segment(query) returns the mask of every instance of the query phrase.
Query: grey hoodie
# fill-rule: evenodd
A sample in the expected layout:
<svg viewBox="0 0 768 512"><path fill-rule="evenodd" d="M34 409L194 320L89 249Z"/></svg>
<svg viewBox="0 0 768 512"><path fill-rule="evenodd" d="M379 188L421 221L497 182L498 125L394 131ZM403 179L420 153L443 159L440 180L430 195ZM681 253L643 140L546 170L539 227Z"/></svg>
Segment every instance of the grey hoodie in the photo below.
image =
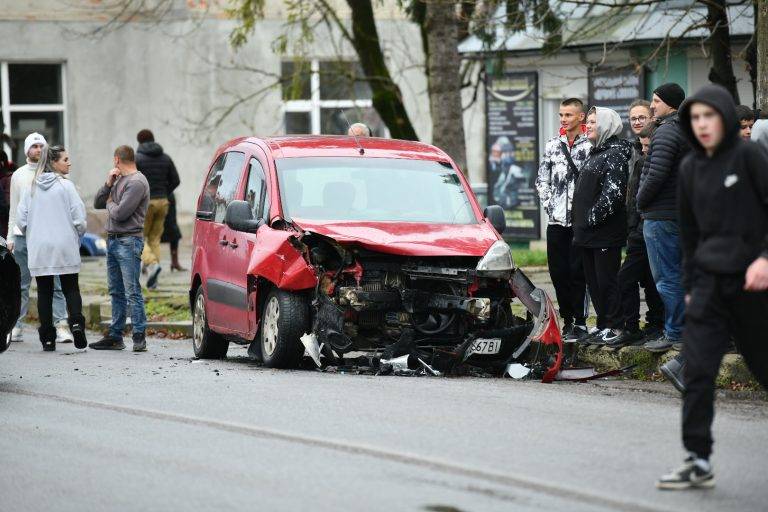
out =
<svg viewBox="0 0 768 512"><path fill-rule="evenodd" d="M623 130L623 126L621 118L617 112L611 109L602 107L593 107L590 111L594 110L596 113L596 120L597 140L593 143L594 147L598 148L602 147L609 138L620 135Z"/></svg>
<svg viewBox="0 0 768 512"><path fill-rule="evenodd" d="M24 194L17 211L16 226L26 235L28 250L28 266L32 277L79 273L81 261L79 250L81 236L86 232L86 216L85 207L73 183L52 172L47 172L39 175L31 189Z"/></svg>
<svg viewBox="0 0 768 512"><path fill-rule="evenodd" d="M767 154L768 152L768 119L758 119L754 124L752 128L751 139L752 141L757 143Z"/></svg>

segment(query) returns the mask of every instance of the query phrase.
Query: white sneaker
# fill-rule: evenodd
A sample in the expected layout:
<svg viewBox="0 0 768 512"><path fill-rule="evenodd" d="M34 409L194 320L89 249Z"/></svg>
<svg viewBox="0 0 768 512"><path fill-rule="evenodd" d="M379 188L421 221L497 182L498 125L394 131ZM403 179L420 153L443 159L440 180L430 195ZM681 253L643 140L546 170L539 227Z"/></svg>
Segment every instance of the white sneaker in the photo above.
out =
<svg viewBox="0 0 768 512"><path fill-rule="evenodd" d="M72 343L74 339L68 327L63 322L56 326L56 343Z"/></svg>
<svg viewBox="0 0 768 512"><path fill-rule="evenodd" d="M10 341L13 342L23 342L23 331L22 329L18 327L13 327L10 336Z"/></svg>

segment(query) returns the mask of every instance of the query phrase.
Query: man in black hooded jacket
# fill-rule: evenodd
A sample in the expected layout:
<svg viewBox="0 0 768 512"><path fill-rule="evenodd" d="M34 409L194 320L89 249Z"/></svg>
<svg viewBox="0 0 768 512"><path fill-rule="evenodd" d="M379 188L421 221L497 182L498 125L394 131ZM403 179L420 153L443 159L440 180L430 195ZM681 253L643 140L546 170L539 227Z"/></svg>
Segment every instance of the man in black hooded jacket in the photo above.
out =
<svg viewBox="0 0 768 512"><path fill-rule="evenodd" d="M680 110L680 126L694 149L680 165L678 192L679 221L683 256L683 283L687 303L684 334L683 354L686 364L684 375L683 442L689 456L680 468L662 477L656 485L664 490L714 486L714 475L709 461L712 445L711 427L714 413L715 381L722 358L729 348L731 335L756 379L768 390L768 355L763 334L768 328L768 190L768 157L756 144L740 139L735 104L727 90L717 85L707 85L684 103Z"/></svg>
<svg viewBox="0 0 768 512"><path fill-rule="evenodd" d="M160 261L160 245L164 227L165 218L169 210L169 196L180 183L179 175L172 160L155 141L153 133L147 129L143 129L137 135L138 147L136 151L136 167L146 178L150 188L150 201L145 220L144 231L145 245L142 254L142 264L146 269L148 275L146 285L151 290L157 286L158 277L161 270Z"/></svg>

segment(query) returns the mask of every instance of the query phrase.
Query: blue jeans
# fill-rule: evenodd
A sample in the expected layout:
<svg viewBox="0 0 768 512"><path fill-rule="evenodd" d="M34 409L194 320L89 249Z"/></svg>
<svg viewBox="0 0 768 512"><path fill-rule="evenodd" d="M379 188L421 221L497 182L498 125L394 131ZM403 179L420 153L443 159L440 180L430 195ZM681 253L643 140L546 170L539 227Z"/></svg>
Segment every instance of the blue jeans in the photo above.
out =
<svg viewBox="0 0 768 512"><path fill-rule="evenodd" d="M679 230L677 222L665 220L650 220L644 220L643 232L646 244L652 274L658 291L663 301L665 313L665 334L669 340L678 341L682 338L682 332L684 317L684 291L682 286L681 261L681 251L679 237Z"/></svg>
<svg viewBox="0 0 768 512"><path fill-rule="evenodd" d="M31 282L31 275L28 266L28 254L26 237L15 235L14 242L13 256L20 269L21 279L21 307L19 317L15 327L22 328L24 319L28 313L29 305L29 293ZM57 275L54 280L53 307L53 319L56 324L67 320L68 316L65 299L63 294L59 277Z"/></svg>
<svg viewBox="0 0 768 512"><path fill-rule="evenodd" d="M146 327L146 318L140 280L141 256L144 244L143 237L128 236L116 238L109 238L107 249L107 267L109 292L111 297L112 313L109 335L121 340L126 322L126 316L130 312L133 334L144 334Z"/></svg>

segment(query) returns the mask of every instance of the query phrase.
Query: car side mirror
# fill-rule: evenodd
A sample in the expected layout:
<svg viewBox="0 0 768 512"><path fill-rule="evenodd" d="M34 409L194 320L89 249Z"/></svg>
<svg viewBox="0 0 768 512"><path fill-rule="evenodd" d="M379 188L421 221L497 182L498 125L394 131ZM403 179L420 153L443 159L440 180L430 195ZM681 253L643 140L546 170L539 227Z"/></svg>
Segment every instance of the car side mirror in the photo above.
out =
<svg viewBox="0 0 768 512"><path fill-rule="evenodd" d="M255 232L262 223L260 220L253 218L251 207L248 202L240 200L234 200L229 203L226 210L224 221L227 226L236 231L247 232Z"/></svg>
<svg viewBox="0 0 768 512"><path fill-rule="evenodd" d="M484 216L489 220L491 224L496 230L499 234L503 234L506 228L506 220L504 211L502 207L498 205L491 205L486 207L484 211Z"/></svg>

